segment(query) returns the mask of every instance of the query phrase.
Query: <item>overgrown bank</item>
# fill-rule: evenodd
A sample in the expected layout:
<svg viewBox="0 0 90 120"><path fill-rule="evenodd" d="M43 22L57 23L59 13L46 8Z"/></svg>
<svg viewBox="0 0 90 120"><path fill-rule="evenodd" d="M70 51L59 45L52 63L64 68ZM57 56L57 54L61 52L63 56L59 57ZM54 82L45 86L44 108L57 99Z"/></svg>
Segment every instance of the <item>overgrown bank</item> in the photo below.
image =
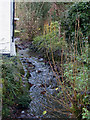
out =
<svg viewBox="0 0 90 120"><path fill-rule="evenodd" d="M17 57L3 57L3 61L1 66L2 72L2 80L3 84L2 93L2 120L11 119L11 118L13 119L17 118L18 113L18 109L19 110L27 109L29 104L31 100L28 89L27 82L25 83L23 83L22 78L23 75L24 77L24 71L20 62L19 58ZM26 87L23 86L25 85Z"/></svg>
<svg viewBox="0 0 90 120"><path fill-rule="evenodd" d="M49 95L49 99L53 99L58 102L56 103L59 105L63 103L63 105L65 108L65 110L71 112L71 116L80 120L85 118L89 120L90 116L88 115L90 114L89 110L89 87L88 82L89 84L88 76L89 70L88 66L89 62L88 50L89 51L88 37L84 37L84 36L80 39L78 40L82 41L80 43L80 50L77 49L77 45L78 45L77 41L70 46L68 45L67 47L62 45L61 46L61 54L59 52L60 56L60 65L59 63L57 67L55 56L57 58L56 54L53 54L54 50L55 50L53 46L53 42L57 43L57 41L54 41L51 37L49 33L46 37L49 35L52 41L49 40L44 37L46 36L39 37L35 38L33 43L34 43L35 46L34 51L36 47L37 52L38 51L45 54L46 51L46 49L48 54L46 56L48 59L53 72L57 80L58 85L59 86L55 89L59 91L58 92L57 96L53 96ZM61 112L61 108L60 110L59 107L55 109L55 111L53 110L53 106L51 110L55 112L55 114L58 113L58 116L56 117L59 117L59 113ZM62 42L64 39L64 37L62 37ZM49 111L49 110L50 109L46 110ZM84 40L84 45L83 43ZM58 45L57 47L59 48ZM42 50L44 49L45 51ZM60 77L61 74L61 79ZM41 37L41 39L39 38ZM51 62L52 60L52 64ZM67 109L66 107L67 105ZM37 44L38 43L40 44ZM50 45L52 46L49 46ZM62 101L63 100L65 101ZM47 106L46 107L47 109Z"/></svg>

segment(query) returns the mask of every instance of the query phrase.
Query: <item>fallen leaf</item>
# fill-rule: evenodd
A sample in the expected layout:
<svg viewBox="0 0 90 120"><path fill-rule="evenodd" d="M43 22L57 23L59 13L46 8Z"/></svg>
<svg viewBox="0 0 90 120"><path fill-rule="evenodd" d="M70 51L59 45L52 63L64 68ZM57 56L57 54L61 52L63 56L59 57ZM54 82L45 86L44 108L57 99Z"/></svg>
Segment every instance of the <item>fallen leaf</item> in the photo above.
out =
<svg viewBox="0 0 90 120"><path fill-rule="evenodd" d="M46 92L47 91L43 91L40 93L44 95Z"/></svg>
<svg viewBox="0 0 90 120"><path fill-rule="evenodd" d="M48 111L43 111L43 115L45 115L47 112Z"/></svg>
<svg viewBox="0 0 90 120"><path fill-rule="evenodd" d="M58 90L58 88L55 88L55 90Z"/></svg>

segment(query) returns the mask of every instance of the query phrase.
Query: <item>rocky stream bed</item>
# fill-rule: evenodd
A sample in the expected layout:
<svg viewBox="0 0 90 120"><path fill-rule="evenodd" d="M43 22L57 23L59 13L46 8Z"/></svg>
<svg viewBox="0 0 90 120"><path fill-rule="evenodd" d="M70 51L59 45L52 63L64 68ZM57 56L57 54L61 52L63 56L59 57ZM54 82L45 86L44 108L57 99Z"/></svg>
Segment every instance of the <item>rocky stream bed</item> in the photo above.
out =
<svg viewBox="0 0 90 120"><path fill-rule="evenodd" d="M45 105L49 106L52 102L52 100L50 101L48 101L47 93L48 95L48 93L52 95L53 95L58 92L55 88L57 87L57 84L55 76L54 76L52 71L49 65L47 65L43 58L42 59L41 55L36 55L35 53L29 52L28 46L29 44L27 43L25 44L17 44L17 53L19 56L21 62L23 66L25 73L25 75L21 78L23 79L23 83L26 82L26 76L28 79L28 83L30 87L29 91L30 93L30 97L31 95L32 100L29 105L29 108L27 110L23 110L19 112L18 118L45 118L43 117L47 118L51 118L52 117L51 115L47 113L44 115L43 116L43 111L47 111L47 110L44 105ZM58 107L62 107L61 105Z"/></svg>

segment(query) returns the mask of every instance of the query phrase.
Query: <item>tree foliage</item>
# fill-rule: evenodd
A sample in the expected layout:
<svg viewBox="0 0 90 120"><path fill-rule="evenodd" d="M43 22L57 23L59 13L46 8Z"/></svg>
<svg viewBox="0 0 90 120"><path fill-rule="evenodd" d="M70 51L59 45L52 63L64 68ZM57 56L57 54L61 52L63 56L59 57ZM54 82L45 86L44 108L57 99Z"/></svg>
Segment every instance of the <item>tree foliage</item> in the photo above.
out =
<svg viewBox="0 0 90 120"><path fill-rule="evenodd" d="M22 3L19 4L18 2L18 14L22 14L18 17L20 18L19 24L18 26L22 34L26 33L26 39L28 36L29 40L32 40L34 36L39 35L40 31L41 31L42 34L44 22L47 18L48 16L48 11L50 8L50 3L44 2L38 2L40 3L36 2L30 3L31 2L27 3L29 2L23 2L25 3L20 4Z"/></svg>
<svg viewBox="0 0 90 120"><path fill-rule="evenodd" d="M80 28L80 29L84 36L85 34L86 36L89 35L89 23L90 25L89 21L90 17L89 17L90 3L90 2L78 2L80 3L76 3L71 6L68 12L68 16L66 18L67 20L65 22L65 29L67 32L67 40L69 37L70 36L72 40L73 36L75 36L75 26L77 30L78 28L78 23ZM78 22L79 20L79 24Z"/></svg>

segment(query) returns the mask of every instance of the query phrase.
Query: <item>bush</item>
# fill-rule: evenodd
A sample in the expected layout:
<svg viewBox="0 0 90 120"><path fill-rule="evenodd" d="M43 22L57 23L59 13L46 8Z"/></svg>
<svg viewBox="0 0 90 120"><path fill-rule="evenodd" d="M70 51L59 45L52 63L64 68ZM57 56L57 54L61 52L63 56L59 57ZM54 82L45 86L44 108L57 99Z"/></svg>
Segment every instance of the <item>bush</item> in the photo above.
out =
<svg viewBox="0 0 90 120"><path fill-rule="evenodd" d="M50 55L51 57L51 50L54 54L54 57L57 58L61 57L59 56L61 52L62 49L61 49L63 45L64 49L67 49L67 43L64 38L62 33L62 37L59 38L58 26L58 22L56 22L58 21L54 22L51 29L52 29L51 32L49 32L45 35L35 37L33 40L32 45L30 45L30 49L34 50L35 52L39 52L40 54L40 52L44 54L45 56L43 57L47 56L45 55L46 53L46 49ZM53 30L54 28L55 26L55 30Z"/></svg>
<svg viewBox="0 0 90 120"><path fill-rule="evenodd" d="M51 63L50 65L55 76L57 81L58 87L54 89L57 91L55 96L54 94L53 96L48 93L48 100L51 100L52 97L52 103L48 108L46 104L47 111L52 113L54 116L54 112L58 117L59 119L60 115L60 113L66 114L70 117L73 118L77 118L77 120L81 120L83 118L88 118L89 120L89 87L88 83L89 83L88 79L88 75L89 71L88 66L89 61L88 54L88 50L89 46L87 37L83 39L87 42L85 42L85 46L81 47L81 56L77 51L77 43L74 47L73 45L71 50L71 45L69 48L68 46L69 52L65 51L66 54L66 61L64 64L62 57L63 57L63 53L64 51L62 51L61 59L61 63L59 67L60 67L60 72L62 77L60 79L59 74L59 73L56 67L56 65L53 57L53 60L54 70ZM56 108L56 105L53 105L53 102L56 102L58 104ZM61 105L64 107L60 108L60 106ZM50 107L50 111L49 110ZM52 111L51 110L52 108Z"/></svg>

